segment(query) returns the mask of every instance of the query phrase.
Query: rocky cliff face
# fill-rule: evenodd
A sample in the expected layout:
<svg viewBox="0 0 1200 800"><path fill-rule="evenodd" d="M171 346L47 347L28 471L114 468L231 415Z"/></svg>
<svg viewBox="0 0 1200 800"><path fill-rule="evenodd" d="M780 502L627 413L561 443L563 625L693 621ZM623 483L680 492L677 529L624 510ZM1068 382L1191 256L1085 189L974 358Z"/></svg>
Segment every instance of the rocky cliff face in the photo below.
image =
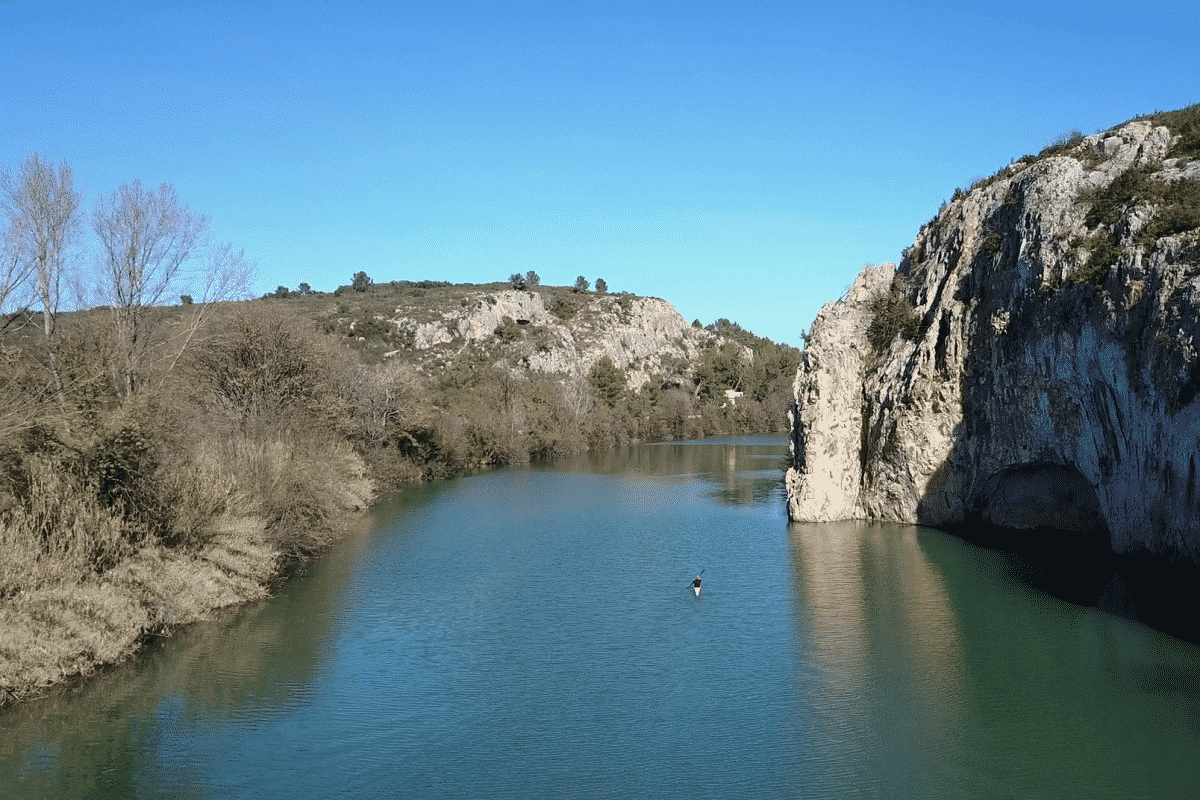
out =
<svg viewBox="0 0 1200 800"><path fill-rule="evenodd" d="M814 322L794 388L793 465L787 476L789 516L795 521L870 518L937 525L982 522L1016 528L1106 531L1116 553L1141 550L1200 560L1200 401L1200 245L1200 107L1128 123L1106 133L1076 138L1016 163L954 198L922 229L898 266L865 268L845 297L824 307Z"/></svg>
<svg viewBox="0 0 1200 800"><path fill-rule="evenodd" d="M459 305L434 314L414 315L404 306L397 307L389 321L400 330L410 332L416 350L429 350L438 346L460 347L472 342L496 346L505 341L503 333L506 324L513 330L503 354L513 367L551 373L585 376L598 361L607 355L617 368L627 369L629 388L638 389L654 373L671 374L670 360L696 362L705 343L715 339L722 343L727 340L686 322L668 301L625 295L583 295L565 318L547 309L542 293L516 290L480 291L463 297ZM746 358L753 358L747 348Z"/></svg>

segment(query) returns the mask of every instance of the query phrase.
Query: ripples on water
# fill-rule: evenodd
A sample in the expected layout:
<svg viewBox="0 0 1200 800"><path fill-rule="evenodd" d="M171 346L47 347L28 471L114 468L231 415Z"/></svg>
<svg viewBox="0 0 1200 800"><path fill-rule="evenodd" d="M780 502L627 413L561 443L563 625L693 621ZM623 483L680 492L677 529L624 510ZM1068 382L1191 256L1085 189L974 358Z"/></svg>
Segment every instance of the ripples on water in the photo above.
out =
<svg viewBox="0 0 1200 800"><path fill-rule="evenodd" d="M925 528L855 523L789 526L783 518L782 437L647 446L529 469L503 470L408 490L374 510L370 524L267 603L179 633L125 668L60 698L32 704L0 719L0 787L14 797L1076 797L1193 796L1199 793L1200 679L1196 648L1132 623L1044 596L1014 578L1006 557ZM694 598L689 579L704 568L704 592Z"/></svg>

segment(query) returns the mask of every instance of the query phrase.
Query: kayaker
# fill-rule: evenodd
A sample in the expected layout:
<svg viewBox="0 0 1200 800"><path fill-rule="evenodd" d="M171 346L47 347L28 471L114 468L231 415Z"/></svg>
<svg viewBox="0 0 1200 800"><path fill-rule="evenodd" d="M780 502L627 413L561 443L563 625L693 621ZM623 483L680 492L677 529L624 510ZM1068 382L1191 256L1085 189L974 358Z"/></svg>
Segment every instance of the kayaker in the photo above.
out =
<svg viewBox="0 0 1200 800"><path fill-rule="evenodd" d="M702 583L700 575L696 575L692 583L692 584L695 589L699 589Z"/></svg>

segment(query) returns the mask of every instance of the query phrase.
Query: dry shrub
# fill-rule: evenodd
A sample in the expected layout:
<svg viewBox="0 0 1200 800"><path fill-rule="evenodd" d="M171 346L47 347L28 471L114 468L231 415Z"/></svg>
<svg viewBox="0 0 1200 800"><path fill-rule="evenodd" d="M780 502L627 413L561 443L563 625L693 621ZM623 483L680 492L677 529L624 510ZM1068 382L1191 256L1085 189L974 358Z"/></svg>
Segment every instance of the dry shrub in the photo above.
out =
<svg viewBox="0 0 1200 800"><path fill-rule="evenodd" d="M25 500L9 510L0 526L0 544L5 556L0 566L0 597L51 583L73 583L90 572L102 572L114 566L132 550L125 521L120 514L101 505L94 493L71 474L46 458L34 456L27 459L28 482Z"/></svg>
<svg viewBox="0 0 1200 800"><path fill-rule="evenodd" d="M200 546L208 542L212 520L229 510L230 500L234 493L237 477L223 460L222 446L216 441L205 439L195 443L185 459L165 466L160 471L157 484L159 504L165 511L161 536L165 544L191 548Z"/></svg>
<svg viewBox="0 0 1200 800"><path fill-rule="evenodd" d="M257 516L266 519L272 537L286 555L303 556L321 549L333 540L335 518L339 513L363 507L369 502L372 490L364 462L348 443L311 432L286 433L281 431L274 439L262 439L235 436L225 441L223 462L237 485L228 499L228 509L236 515Z"/></svg>
<svg viewBox="0 0 1200 800"><path fill-rule="evenodd" d="M332 347L294 318L278 310L269 312L239 310L226 319L223 333L192 353L188 363L192 375L211 403L235 418L251 419L259 417L281 418L285 421L298 415L320 419L332 427L342 423L349 412L337 390L335 363L346 354Z"/></svg>
<svg viewBox="0 0 1200 800"><path fill-rule="evenodd" d="M454 470L465 469L478 462L478 456L474 453L468 433L468 422L460 414L448 414L437 421L437 458Z"/></svg>

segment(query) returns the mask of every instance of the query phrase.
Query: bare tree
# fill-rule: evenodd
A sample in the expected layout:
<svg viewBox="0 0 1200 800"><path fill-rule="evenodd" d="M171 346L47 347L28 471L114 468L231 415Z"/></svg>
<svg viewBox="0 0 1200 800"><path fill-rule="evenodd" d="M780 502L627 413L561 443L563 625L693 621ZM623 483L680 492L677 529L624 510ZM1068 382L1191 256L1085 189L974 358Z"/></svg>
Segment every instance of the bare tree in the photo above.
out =
<svg viewBox="0 0 1200 800"><path fill-rule="evenodd" d="M563 384L563 400L572 417L573 423L577 426L582 418L588 414L595 405L595 398L591 385L586 376L582 375L575 375L565 380Z"/></svg>
<svg viewBox="0 0 1200 800"><path fill-rule="evenodd" d="M234 251L230 244L226 243L207 249L203 258L203 266L192 278L192 288L199 288L199 302L188 302L189 309L184 318L173 346L175 350L168 371L174 368L185 351L193 342L217 303L231 300L247 292L255 267L254 262L247 259L243 250Z"/></svg>
<svg viewBox="0 0 1200 800"><path fill-rule="evenodd" d="M207 218L196 215L178 200L172 187L164 182L156 195L136 180L122 185L110 197L100 199L94 214L94 227L103 247L104 262L103 291L114 311L117 328L122 389L127 396L134 393L144 377L141 373L146 347L144 326L147 310L161 301L182 278L182 267L202 243L208 226Z"/></svg>
<svg viewBox="0 0 1200 800"><path fill-rule="evenodd" d="M6 170L0 175L0 208L7 223L5 234L5 274L0 280L0 305L16 285L30 276L35 276L34 292L42 308L43 329L50 364L57 390L62 391L61 377L54 355L54 337L68 250L77 238L80 230L79 196L73 187L72 168L65 163L57 168L34 153L22 165L15 177Z"/></svg>
<svg viewBox="0 0 1200 800"><path fill-rule="evenodd" d="M0 313L7 314L8 303L17 298L17 311L23 304L18 301L28 297L20 294L32 270L31 265L21 259L16 243L20 231L9 224L3 230L3 248L0 254L3 260L0 264ZM0 326L1 331L18 316L14 314Z"/></svg>
<svg viewBox="0 0 1200 800"><path fill-rule="evenodd" d="M347 370L342 377L341 391L348 399L354 412L353 417L360 422L363 441L370 448L382 447L388 438L389 426L403 423L419 405L422 385L419 375L411 365L389 364L378 367L357 365ZM411 442L416 443L410 434L398 432Z"/></svg>

